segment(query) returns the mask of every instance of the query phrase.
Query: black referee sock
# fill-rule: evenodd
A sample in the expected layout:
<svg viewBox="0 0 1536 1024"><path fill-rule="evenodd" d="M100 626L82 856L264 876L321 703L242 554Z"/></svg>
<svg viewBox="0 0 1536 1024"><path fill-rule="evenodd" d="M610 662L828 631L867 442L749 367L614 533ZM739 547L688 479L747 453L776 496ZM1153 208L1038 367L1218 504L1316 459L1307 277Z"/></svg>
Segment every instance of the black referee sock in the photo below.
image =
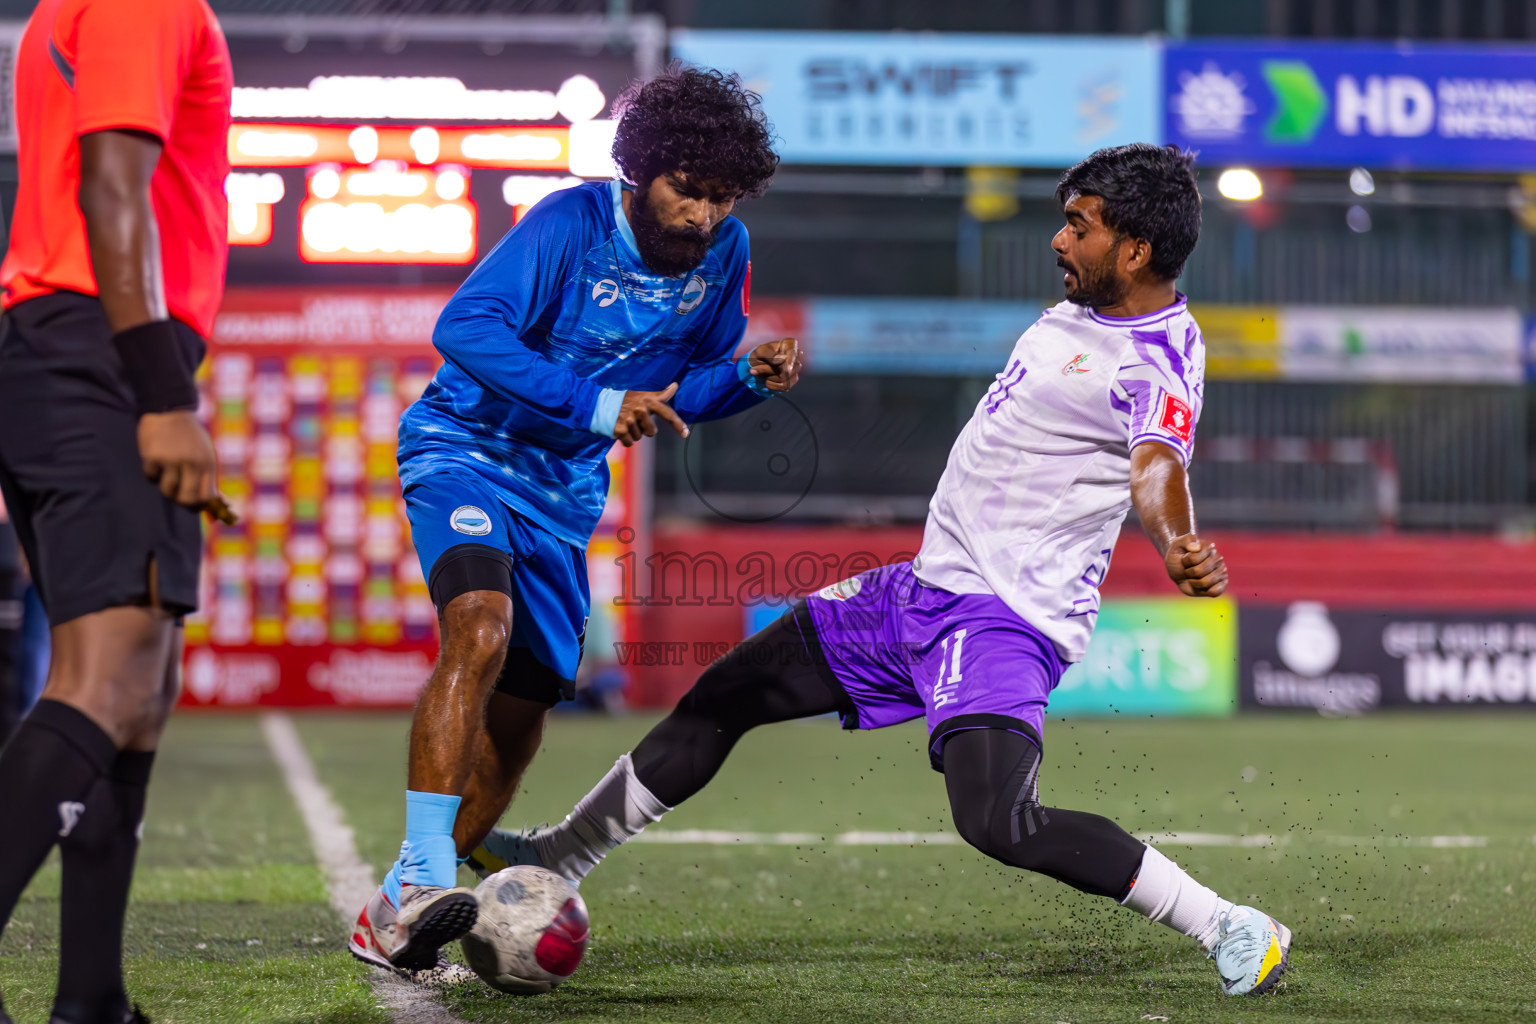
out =
<svg viewBox="0 0 1536 1024"><path fill-rule="evenodd" d="M129 1009L122 976L122 942L125 917L154 752L125 751L117 755L109 776L97 780L89 801L93 815L60 844L63 862L60 967L52 1021L84 1024L124 1018ZM98 804L106 813L95 815Z"/></svg>
<svg viewBox="0 0 1536 1024"><path fill-rule="evenodd" d="M19 897L56 842L69 835L88 814L92 800L99 799L93 788L111 769L118 753L112 739L85 714L62 702L45 699L38 702L0 756L0 822L4 822L6 839L0 846L0 929L7 923Z"/></svg>

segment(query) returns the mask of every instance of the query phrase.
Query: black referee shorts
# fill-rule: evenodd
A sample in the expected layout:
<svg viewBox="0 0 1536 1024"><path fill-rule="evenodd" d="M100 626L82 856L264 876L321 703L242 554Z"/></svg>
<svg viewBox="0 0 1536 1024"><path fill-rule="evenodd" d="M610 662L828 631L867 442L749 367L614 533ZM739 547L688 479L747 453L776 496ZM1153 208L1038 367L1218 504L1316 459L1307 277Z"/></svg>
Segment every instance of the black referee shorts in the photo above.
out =
<svg viewBox="0 0 1536 1024"><path fill-rule="evenodd" d="M160 605L179 616L196 609L203 536L198 513L169 501L144 476L136 438L138 418L102 305L95 297L65 292L28 300L7 311L0 323L0 487L52 625L108 608L149 603L151 562L155 567ZM202 361L205 345L193 329L176 323L185 357L192 368Z"/></svg>

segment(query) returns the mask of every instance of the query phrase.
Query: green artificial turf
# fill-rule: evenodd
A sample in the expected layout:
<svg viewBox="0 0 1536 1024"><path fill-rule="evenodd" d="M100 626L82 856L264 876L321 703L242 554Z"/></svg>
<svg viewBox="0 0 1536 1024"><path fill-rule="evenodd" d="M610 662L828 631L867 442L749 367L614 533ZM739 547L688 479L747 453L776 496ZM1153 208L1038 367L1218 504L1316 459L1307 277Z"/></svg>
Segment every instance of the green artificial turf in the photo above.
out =
<svg viewBox="0 0 1536 1024"><path fill-rule="evenodd" d="M464 1021L1032 1021L1247 1020L1269 1015L1292 1021L1536 1020L1536 826L1526 780L1536 777L1536 717L1432 714L1339 721L1307 716L1256 717L1222 721L1091 719L1048 723L1045 801L1105 813L1139 834L1168 830L1274 837L1276 845L1256 848L1165 846L1164 851L1227 896L1257 904L1296 931L1292 970L1279 995L1239 1001L1220 994L1213 968L1190 942L1108 902L995 864L963 846L684 846L634 844L619 851L583 885L595 935L582 971L553 995L519 1000L473 986L445 997ZM823 720L765 728L747 736L712 785L664 821L663 828L764 832L951 831L941 778L928 769L920 726L849 736ZM399 844L404 726L398 719L312 719L300 723L324 779L359 830L364 854L382 870ZM556 718L508 824L556 820L645 730L650 720ZM1481 847L1409 845L1432 836L1486 836Z"/></svg>
<svg viewBox="0 0 1536 1024"><path fill-rule="evenodd" d="M255 716L190 715L174 719L155 767L126 939L128 988L157 1024L382 1024L390 1018L376 1004L365 967L343 952L344 930L327 903L326 888L299 816L265 745ZM0 991L18 1024L43 1024L53 998L58 940L59 871L55 854L25 895L0 945Z"/></svg>
<svg viewBox="0 0 1536 1024"><path fill-rule="evenodd" d="M845 845L835 839L847 831L951 832L941 779L928 768L920 727L848 736L826 720L770 727L747 736L713 784L663 821L663 828L809 833L826 838L794 845L628 845L584 883L594 938L579 974L552 995L516 999L473 984L440 997L467 1024L525 1021L638 1022L1113 1021L1536 1021L1536 826L1528 781L1536 776L1536 718L1520 714L1421 713L1344 720L1283 716L1197 721L1128 719L1049 721L1042 790L1047 803L1104 812L1134 831L1275 837L1273 845L1235 848L1167 844L1164 851L1223 894L1259 905L1296 931L1291 970L1278 994L1257 1000L1227 999L1194 944L1110 903L992 863L963 845ZM156 1021L386 1022L361 968L342 952L343 926L330 910L301 824L252 718L199 715L178 719L156 772L141 873L130 915L130 986ZM389 714L298 718L299 731L370 863L382 874L401 841L406 719ZM508 824L558 819L653 720L557 717ZM50 867L28 894L0 948L0 983L21 1024L42 1024L51 991L58 873Z"/></svg>

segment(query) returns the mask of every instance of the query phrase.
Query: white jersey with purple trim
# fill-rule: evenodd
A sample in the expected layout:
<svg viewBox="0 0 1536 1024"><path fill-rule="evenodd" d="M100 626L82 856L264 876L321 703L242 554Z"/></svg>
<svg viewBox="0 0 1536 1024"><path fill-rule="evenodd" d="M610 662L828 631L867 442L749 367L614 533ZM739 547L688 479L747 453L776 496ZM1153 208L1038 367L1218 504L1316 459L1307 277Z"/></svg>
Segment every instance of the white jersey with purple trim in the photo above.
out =
<svg viewBox="0 0 1536 1024"><path fill-rule="evenodd" d="M1171 307L1137 318L1110 318L1065 301L1050 309L1025 332L954 445L931 503L922 547L913 569L923 583L955 593L993 593L1054 642L1063 658L1076 662L1084 656L1097 614L1101 585L1122 523L1130 508L1130 452L1148 440L1167 444L1188 464L1203 397L1204 343L1181 294Z"/></svg>

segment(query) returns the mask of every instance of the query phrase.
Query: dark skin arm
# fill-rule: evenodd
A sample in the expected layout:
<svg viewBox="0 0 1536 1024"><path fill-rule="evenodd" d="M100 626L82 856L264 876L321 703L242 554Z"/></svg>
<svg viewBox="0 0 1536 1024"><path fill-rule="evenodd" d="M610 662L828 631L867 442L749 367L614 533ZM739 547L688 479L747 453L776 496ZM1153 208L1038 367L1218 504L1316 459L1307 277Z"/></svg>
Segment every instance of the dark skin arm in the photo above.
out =
<svg viewBox="0 0 1536 1024"><path fill-rule="evenodd" d="M136 131L110 130L80 136L81 178L78 199L85 222L94 275L109 324L114 333L167 318L160 259L159 233L149 187L162 150L159 139ZM192 409L141 415L136 433L145 475L170 499L192 508L228 513L216 490L216 460L211 440Z"/></svg>
<svg viewBox="0 0 1536 1024"><path fill-rule="evenodd" d="M1226 591L1229 579L1225 562L1213 544L1198 537L1185 467L1178 454L1169 446L1154 441L1137 445L1131 452L1131 488L1132 500L1146 533L1164 557L1166 571L1182 593L1192 597L1217 597Z"/></svg>
<svg viewBox="0 0 1536 1024"><path fill-rule="evenodd" d="M682 438L689 436L689 429L669 404L679 385L675 383L658 392L628 391L623 398L613 436L628 448L646 436L655 436L658 431L657 419L667 421ZM780 393L789 391L797 382L803 365L796 339L785 338L760 344L749 355L749 367L753 376L763 380L769 390Z"/></svg>

